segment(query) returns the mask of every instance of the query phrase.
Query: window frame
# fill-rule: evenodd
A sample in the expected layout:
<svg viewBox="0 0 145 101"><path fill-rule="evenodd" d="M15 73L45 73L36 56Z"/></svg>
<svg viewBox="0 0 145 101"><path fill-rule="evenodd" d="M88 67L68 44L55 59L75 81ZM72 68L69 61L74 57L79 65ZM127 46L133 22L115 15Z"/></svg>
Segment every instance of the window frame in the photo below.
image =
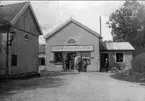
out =
<svg viewBox="0 0 145 101"><path fill-rule="evenodd" d="M72 38L68 40L67 43L70 44L76 44L77 43L75 39Z"/></svg>
<svg viewBox="0 0 145 101"><path fill-rule="evenodd" d="M115 52L115 63L125 63L125 52ZM123 62L117 62L117 53L122 53L123 55Z"/></svg>
<svg viewBox="0 0 145 101"><path fill-rule="evenodd" d="M61 62L57 63L56 62L55 54L57 53L61 53L61 55L62 59L63 59L63 55L62 52L53 52L54 62L55 65L62 65L63 64L63 60Z"/></svg>
<svg viewBox="0 0 145 101"><path fill-rule="evenodd" d="M28 33L25 33L24 35L24 39L26 40L30 40L30 37ZM29 38L28 39L25 37L27 34Z"/></svg>
<svg viewBox="0 0 145 101"><path fill-rule="evenodd" d="M87 57L82 55L86 54L84 55L89 54L89 57L87 56L89 59L86 59L89 61L88 65L91 65L91 55L92 57L91 52L87 51L88 52L83 52L81 53L82 59L82 61L84 57L85 58Z"/></svg>
<svg viewBox="0 0 145 101"><path fill-rule="evenodd" d="M18 64L18 55L16 55L12 54L11 57L11 66L17 66ZM16 63L13 63L14 59L13 61L13 56L16 56L16 61L15 59Z"/></svg>

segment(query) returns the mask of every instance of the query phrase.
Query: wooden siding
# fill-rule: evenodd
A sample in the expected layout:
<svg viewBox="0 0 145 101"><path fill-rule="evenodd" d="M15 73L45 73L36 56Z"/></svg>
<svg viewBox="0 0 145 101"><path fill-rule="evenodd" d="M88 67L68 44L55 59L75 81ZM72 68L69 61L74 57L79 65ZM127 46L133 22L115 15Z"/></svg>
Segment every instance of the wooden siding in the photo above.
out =
<svg viewBox="0 0 145 101"><path fill-rule="evenodd" d="M0 32L0 75L5 75L6 65L6 42L4 42L4 35L6 38L7 34L8 33L6 33L1 34Z"/></svg>
<svg viewBox="0 0 145 101"><path fill-rule="evenodd" d="M99 71L100 69L100 63L99 56L100 58L99 54L100 56L99 49L99 38L94 36L95 35L90 34L89 32L85 30L73 23L69 23L68 25L57 32L59 34L56 34L48 40L46 40L46 60L47 62L46 63L48 71L51 67L52 69L57 68L61 68L62 70L62 65L54 65L53 63L49 63L49 62L53 56L53 52L51 52L51 45L68 45L67 43L69 39L74 39L78 45L94 45L94 50L95 51L91 52L91 57L94 57L91 60L91 65L89 65L87 69L89 70L87 71Z"/></svg>
<svg viewBox="0 0 145 101"><path fill-rule="evenodd" d="M6 62L6 53L2 52L0 52L0 75L4 75L5 74Z"/></svg>
<svg viewBox="0 0 145 101"><path fill-rule="evenodd" d="M116 60L116 53L119 52L123 52L124 54L124 60L125 58L124 62L125 66L130 69L131 69L131 61L133 57L133 51L110 51L108 52L109 54L109 66L110 68L115 66ZM119 64L124 64L122 63L121 63Z"/></svg>
<svg viewBox="0 0 145 101"><path fill-rule="evenodd" d="M18 62L17 60L17 66L12 66L11 73L14 74L24 73L31 72L37 72L38 70L38 39L39 31L37 30L36 23L35 23L31 12L29 8L26 9L26 10L18 20L14 26L20 29L22 29L29 32L34 33L32 34L31 34L21 31L17 29L14 31L16 31L16 35L14 40L13 41L12 47L11 50L11 54L17 55ZM24 35L27 34L28 34L30 39L26 40L25 38L24 40ZM36 35L33 35L34 34Z"/></svg>
<svg viewBox="0 0 145 101"><path fill-rule="evenodd" d="M32 14L32 10L31 12L30 7L28 7L21 16L18 20L14 26L16 27L24 30L32 33L38 35L40 35L37 25Z"/></svg>

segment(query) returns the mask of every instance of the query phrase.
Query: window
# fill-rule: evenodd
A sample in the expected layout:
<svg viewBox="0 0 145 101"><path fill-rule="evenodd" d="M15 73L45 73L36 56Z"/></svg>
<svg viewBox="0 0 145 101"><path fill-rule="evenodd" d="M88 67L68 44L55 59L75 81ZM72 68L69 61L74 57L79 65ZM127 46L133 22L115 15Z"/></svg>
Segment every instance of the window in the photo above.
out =
<svg viewBox="0 0 145 101"><path fill-rule="evenodd" d="M39 65L45 65L45 58L39 58Z"/></svg>
<svg viewBox="0 0 145 101"><path fill-rule="evenodd" d="M116 53L116 62L124 62L124 54L122 53Z"/></svg>
<svg viewBox="0 0 145 101"><path fill-rule="evenodd" d="M75 43L77 42L73 39L70 39L70 41L69 39L67 43Z"/></svg>
<svg viewBox="0 0 145 101"><path fill-rule="evenodd" d="M57 64L62 64L62 52L55 52L54 55L54 63Z"/></svg>
<svg viewBox="0 0 145 101"><path fill-rule="evenodd" d="M25 34L24 37L24 39L28 40L29 39L30 39L28 34Z"/></svg>
<svg viewBox="0 0 145 101"><path fill-rule="evenodd" d="M12 55L12 59L11 62L12 66L17 66L17 55Z"/></svg>
<svg viewBox="0 0 145 101"><path fill-rule="evenodd" d="M82 52L82 59L87 59L88 64L90 65L91 63L91 52Z"/></svg>

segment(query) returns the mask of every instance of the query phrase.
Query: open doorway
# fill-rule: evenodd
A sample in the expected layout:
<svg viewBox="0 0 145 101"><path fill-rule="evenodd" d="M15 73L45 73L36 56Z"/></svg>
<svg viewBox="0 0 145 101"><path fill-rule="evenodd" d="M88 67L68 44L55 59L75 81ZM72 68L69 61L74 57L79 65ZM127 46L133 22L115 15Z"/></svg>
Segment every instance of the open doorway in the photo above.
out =
<svg viewBox="0 0 145 101"><path fill-rule="evenodd" d="M101 59L100 63L101 61L100 66L100 72L104 72L108 71L109 67L109 54L107 53L100 53L100 59Z"/></svg>
<svg viewBox="0 0 145 101"><path fill-rule="evenodd" d="M75 69L74 66L74 57L76 56L76 52L68 52L66 56L66 61L65 59L66 66L66 70L74 70Z"/></svg>

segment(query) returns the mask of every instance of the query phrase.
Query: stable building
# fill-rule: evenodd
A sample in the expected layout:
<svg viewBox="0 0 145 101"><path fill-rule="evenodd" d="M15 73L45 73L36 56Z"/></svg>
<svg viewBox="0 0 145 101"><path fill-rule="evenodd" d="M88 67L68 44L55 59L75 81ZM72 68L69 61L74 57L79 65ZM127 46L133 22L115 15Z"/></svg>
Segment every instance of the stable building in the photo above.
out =
<svg viewBox="0 0 145 101"><path fill-rule="evenodd" d="M74 69L74 65L73 60L74 60L74 56L78 55L82 57L80 58L87 58L89 62L89 64L87 70L88 71L99 71L100 69L100 55L99 42L101 38L100 34L99 34L81 23L72 18L71 18L59 26L55 28L51 31L44 37L46 40L46 68L48 71L51 67L51 69L60 70L67 70ZM69 64L66 60L69 58L72 62L69 62Z"/></svg>
<svg viewBox="0 0 145 101"><path fill-rule="evenodd" d="M39 42L38 44L39 35L42 35L42 32L39 24L37 19L35 15L32 7L30 3L31 2L24 2L22 3L18 3L5 5L1 5L0 8L0 53L0 77L5 76L19 75L32 74L37 74L39 63L38 65L38 60Z"/></svg>

